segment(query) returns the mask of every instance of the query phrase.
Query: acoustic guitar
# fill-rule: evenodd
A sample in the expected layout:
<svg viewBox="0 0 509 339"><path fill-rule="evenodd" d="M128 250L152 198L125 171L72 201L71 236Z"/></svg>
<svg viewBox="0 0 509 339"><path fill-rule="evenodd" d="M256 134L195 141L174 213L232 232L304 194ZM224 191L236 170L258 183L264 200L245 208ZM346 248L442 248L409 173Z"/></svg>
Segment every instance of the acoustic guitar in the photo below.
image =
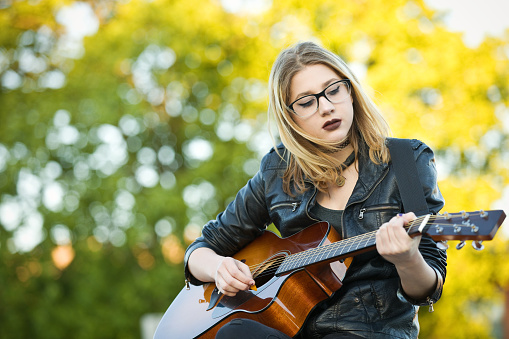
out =
<svg viewBox="0 0 509 339"><path fill-rule="evenodd" d="M279 330L292 337L299 332L307 317L316 305L330 297L342 286L342 281L354 255L375 249L376 231L370 232L342 240L337 232L325 222L318 222L287 238L281 238L268 230L236 254L234 258L244 262L249 266L256 284L254 288L248 291L240 291L233 298L220 294L212 282L199 286L187 284L171 304L158 325L154 339L175 338L179 339L194 338L214 338L218 330L225 324L235 318L245 318L254 320ZM411 236L426 234L438 242L436 246L443 247L446 240L461 240L457 247L461 248L466 240L472 240L475 249L483 249L482 241L492 239L505 218L505 214L502 210L482 211L438 215L427 215L419 217L406 227L407 233Z"/></svg>

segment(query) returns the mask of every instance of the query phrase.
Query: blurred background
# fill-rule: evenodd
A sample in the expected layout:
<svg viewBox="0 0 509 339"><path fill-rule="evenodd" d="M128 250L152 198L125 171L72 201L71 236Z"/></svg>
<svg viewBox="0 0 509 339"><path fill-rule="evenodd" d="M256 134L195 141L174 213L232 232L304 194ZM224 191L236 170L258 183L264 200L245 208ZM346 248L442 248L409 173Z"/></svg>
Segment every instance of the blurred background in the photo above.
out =
<svg viewBox="0 0 509 339"><path fill-rule="evenodd" d="M346 59L383 111L396 137L421 139L435 150L446 212L509 209L509 40L507 0L487 1L476 7L477 1L289 0L108 0L84 2L68 0L0 1L0 338L150 338L160 317L184 285L183 258L185 247L199 235L202 225L223 209L257 169L262 155L274 144L267 130L267 83L270 66L281 49L299 40L314 40ZM451 245L445 293L432 314L421 308L421 338L509 338L509 270L509 226L506 222L484 251L475 251L469 246L458 252Z"/></svg>

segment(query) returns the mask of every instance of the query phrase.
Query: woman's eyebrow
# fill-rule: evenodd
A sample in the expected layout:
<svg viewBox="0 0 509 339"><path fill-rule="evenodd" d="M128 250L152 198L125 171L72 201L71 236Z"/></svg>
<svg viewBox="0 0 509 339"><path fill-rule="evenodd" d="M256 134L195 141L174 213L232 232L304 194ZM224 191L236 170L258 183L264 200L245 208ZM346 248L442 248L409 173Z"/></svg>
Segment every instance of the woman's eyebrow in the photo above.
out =
<svg viewBox="0 0 509 339"><path fill-rule="evenodd" d="M322 87L325 88L332 83L336 81L339 81L343 79L337 78L333 78L328 80L322 84ZM310 91L306 91L301 93L295 96L296 99L307 95L310 95L317 94Z"/></svg>

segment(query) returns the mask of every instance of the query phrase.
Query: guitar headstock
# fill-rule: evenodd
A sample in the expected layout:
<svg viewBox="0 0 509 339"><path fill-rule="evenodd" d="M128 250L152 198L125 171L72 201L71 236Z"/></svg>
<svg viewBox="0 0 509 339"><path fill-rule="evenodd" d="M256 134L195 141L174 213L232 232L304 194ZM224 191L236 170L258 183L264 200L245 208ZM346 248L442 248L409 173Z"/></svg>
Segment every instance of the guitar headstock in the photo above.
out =
<svg viewBox="0 0 509 339"><path fill-rule="evenodd" d="M492 240L504 220L506 216L503 210L495 210L485 211L482 210L473 212L446 213L437 215L426 216L424 219L419 218L413 223L425 223L425 225L418 225L420 232L428 235L436 241L441 241L439 248L447 249L443 243L449 240L461 240L462 244L456 248L462 248L465 240L474 240L473 246L477 249L482 249L481 242L485 240Z"/></svg>
<svg viewBox="0 0 509 339"><path fill-rule="evenodd" d="M505 218L505 213L501 210L482 211L482 210L473 212L447 213L431 216L423 232L427 234L436 241L449 240L492 240Z"/></svg>

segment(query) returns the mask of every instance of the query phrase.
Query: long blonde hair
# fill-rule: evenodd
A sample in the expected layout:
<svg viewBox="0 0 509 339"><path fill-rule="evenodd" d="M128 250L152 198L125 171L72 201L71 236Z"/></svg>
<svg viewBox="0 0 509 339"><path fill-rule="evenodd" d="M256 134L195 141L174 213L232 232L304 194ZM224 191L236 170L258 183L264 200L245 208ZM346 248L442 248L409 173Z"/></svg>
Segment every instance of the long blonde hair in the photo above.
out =
<svg viewBox="0 0 509 339"><path fill-rule="evenodd" d="M288 106L290 98L290 86L293 76L308 65L323 64L335 71L341 78L350 80L354 114L353 123L348 135L350 142L353 147L356 160L363 143L367 144L370 159L375 163L389 162L389 154L384 141L390 133L390 129L377 107L362 88L359 82L347 65L340 57L312 42L301 42L282 51L274 62L269 79L269 123L272 115L276 123L281 141L289 152L288 164L283 179L283 188L286 193L293 195L291 185L293 181L293 188L298 192L304 192L307 188L304 180L310 180L320 191L327 192L327 182L334 182L342 172L341 165L336 158L331 155L338 145L334 143L312 137L301 129L292 118L292 114Z"/></svg>

